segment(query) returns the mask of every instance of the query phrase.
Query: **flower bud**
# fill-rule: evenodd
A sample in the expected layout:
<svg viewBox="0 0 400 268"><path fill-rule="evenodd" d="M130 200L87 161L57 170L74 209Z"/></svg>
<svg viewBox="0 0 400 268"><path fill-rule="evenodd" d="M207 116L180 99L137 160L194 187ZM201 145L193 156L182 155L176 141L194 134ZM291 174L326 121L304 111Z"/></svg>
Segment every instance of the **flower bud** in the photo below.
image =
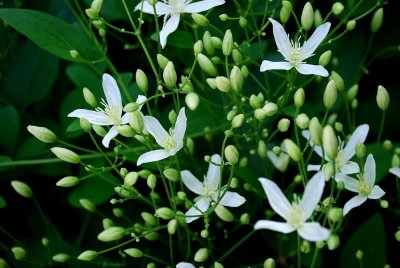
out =
<svg viewBox="0 0 400 268"><path fill-rule="evenodd" d="M176 219L172 219L168 222L167 227L168 234L172 235L175 234L177 227L177 221Z"/></svg>
<svg viewBox="0 0 400 268"><path fill-rule="evenodd" d="M79 202L83 208L90 212L94 212L96 211L96 207L93 202L88 199L84 199L86 198L82 199L79 199Z"/></svg>
<svg viewBox="0 0 400 268"><path fill-rule="evenodd" d="M246 79L248 77L249 73L249 71L246 65L242 65L240 69L241 69L241 73L242 73L244 79Z"/></svg>
<svg viewBox="0 0 400 268"><path fill-rule="evenodd" d="M175 111L176 110L171 110L168 115L168 118L171 124L173 125L175 124L177 119L177 115Z"/></svg>
<svg viewBox="0 0 400 268"><path fill-rule="evenodd" d="M114 222L110 219L108 218L104 218L102 221L103 228L106 229L111 227L114 226Z"/></svg>
<svg viewBox="0 0 400 268"><path fill-rule="evenodd" d="M355 255L357 259L361 261L363 258L363 251L361 250L357 250Z"/></svg>
<svg viewBox="0 0 400 268"><path fill-rule="evenodd" d="M141 215L142 218L147 225L152 226L156 226L158 223L156 217L154 215L147 212L142 212Z"/></svg>
<svg viewBox="0 0 400 268"><path fill-rule="evenodd" d="M236 165L238 163L239 159L239 153L235 146L233 145L229 145L227 146L226 146L224 151L226 160L228 161L228 163L232 165Z"/></svg>
<svg viewBox="0 0 400 268"><path fill-rule="evenodd" d="M114 216L118 218L122 218L124 215L124 211L122 209L118 208L113 208L112 213L113 211Z"/></svg>
<svg viewBox="0 0 400 268"><path fill-rule="evenodd" d="M316 248L321 249L325 246L325 242L323 241L317 241L315 245L316 245Z"/></svg>
<svg viewBox="0 0 400 268"><path fill-rule="evenodd" d="M234 66L231 71L230 76L230 83L231 87L235 92L239 92L242 90L243 86L243 76L239 68L240 67Z"/></svg>
<svg viewBox="0 0 400 268"><path fill-rule="evenodd" d="M141 69L137 69L136 74L136 82L140 90L144 93L146 93L148 90L148 80L146 75Z"/></svg>
<svg viewBox="0 0 400 268"><path fill-rule="evenodd" d="M278 105L272 102L269 102L265 104L262 109L265 110L267 116L272 116L276 114L278 110Z"/></svg>
<svg viewBox="0 0 400 268"><path fill-rule="evenodd" d="M188 137L186 140L186 146L189 151L189 153L193 154L194 152L194 142L192 138Z"/></svg>
<svg viewBox="0 0 400 268"><path fill-rule="evenodd" d="M79 178L78 178L74 176L67 176L59 180L56 184L57 186L62 187L71 187L77 185L79 182Z"/></svg>
<svg viewBox="0 0 400 268"><path fill-rule="evenodd" d="M97 125L92 125L92 128L98 136L103 137L107 134L107 132L104 128L104 127Z"/></svg>
<svg viewBox="0 0 400 268"><path fill-rule="evenodd" d="M130 112L128 116L128 122L130 127L137 133L141 133L143 132L144 124L143 115L142 113L138 111L133 111L135 112Z"/></svg>
<svg viewBox="0 0 400 268"><path fill-rule="evenodd" d="M275 260L273 258L269 258L265 260L263 264L263 268L275 268L276 266Z"/></svg>
<svg viewBox="0 0 400 268"><path fill-rule="evenodd" d="M164 81L168 88L172 88L175 87L177 80L177 75L175 70L174 65L172 61L169 61L165 67L164 71L163 72L163 77Z"/></svg>
<svg viewBox="0 0 400 268"><path fill-rule="evenodd" d="M261 108L262 104L262 100L261 102L258 97L256 95L252 94L250 97L249 101L250 107L254 109Z"/></svg>
<svg viewBox="0 0 400 268"><path fill-rule="evenodd" d="M289 20L291 13L291 9L289 9L284 6L282 6L282 8L280 10L280 20L282 24L284 24ZM288 2L287 0L286 2Z"/></svg>
<svg viewBox="0 0 400 268"><path fill-rule="evenodd" d="M308 254L311 250L311 243L309 241L303 240L300 246L300 249L302 253Z"/></svg>
<svg viewBox="0 0 400 268"><path fill-rule="evenodd" d="M324 90L323 101L324 105L327 110L331 109L335 103L337 98L337 91L336 84L334 80L330 80L327 85L325 91Z"/></svg>
<svg viewBox="0 0 400 268"><path fill-rule="evenodd" d="M321 55L319 58L319 65L324 66L324 67L328 65L331 59L332 55L332 54L331 50L327 50L329 51L326 51L322 54Z"/></svg>
<svg viewBox="0 0 400 268"><path fill-rule="evenodd" d="M161 207L156 210L156 215L161 218L165 220L169 220L173 218L174 218L175 214L173 210L167 207Z"/></svg>
<svg viewBox="0 0 400 268"><path fill-rule="evenodd" d="M332 6L332 10L333 14L338 15L342 13L344 9L344 5L343 4L339 2L335 2Z"/></svg>
<svg viewBox="0 0 400 268"><path fill-rule="evenodd" d="M240 16L239 21L240 28L241 26L243 29L247 28L248 23L246 18L242 16Z"/></svg>
<svg viewBox="0 0 400 268"><path fill-rule="evenodd" d="M229 18L230 17L226 14L223 14L219 15L220 20L223 21L227 21Z"/></svg>
<svg viewBox="0 0 400 268"><path fill-rule="evenodd" d="M215 76L217 75L217 71L214 65L208 57L201 53L200 52L197 56L197 58L200 68L209 75L211 76Z"/></svg>
<svg viewBox="0 0 400 268"><path fill-rule="evenodd" d="M335 222L340 222L343 218L343 210L342 208L334 207L330 209L329 209L328 213L328 217L330 221Z"/></svg>
<svg viewBox="0 0 400 268"><path fill-rule="evenodd" d="M121 135L125 137L133 137L137 134L136 133L129 125L121 125L116 127L116 131Z"/></svg>
<svg viewBox="0 0 400 268"><path fill-rule="evenodd" d="M2 258L0 258L0 268L5 268L9 267L6 261Z"/></svg>
<svg viewBox="0 0 400 268"><path fill-rule="evenodd" d="M70 163L77 164L81 162L79 155L72 151L71 150L60 147L54 147L50 150L61 160Z"/></svg>
<svg viewBox="0 0 400 268"><path fill-rule="evenodd" d="M356 26L356 22L355 20L351 20L347 22L346 26L346 30L350 31L354 29Z"/></svg>
<svg viewBox="0 0 400 268"><path fill-rule="evenodd" d="M313 117L310 121L309 126L310 134L310 138L313 143L320 146L322 145L322 127L317 117Z"/></svg>
<svg viewBox="0 0 400 268"><path fill-rule="evenodd" d="M384 140L383 144L382 144L384 149L387 151L389 151L393 150L393 144L391 140Z"/></svg>
<svg viewBox="0 0 400 268"><path fill-rule="evenodd" d="M232 33L230 29L228 29L225 33L222 44L222 51L225 56L229 56L232 52L233 46L233 40Z"/></svg>
<svg viewBox="0 0 400 268"><path fill-rule="evenodd" d="M376 10L372 18L371 23L371 27L370 25L371 32L375 33L378 32L382 25L383 21L383 17L384 13L383 12L383 8L381 7Z"/></svg>
<svg viewBox="0 0 400 268"><path fill-rule="evenodd" d="M157 54L157 61L158 63L161 68L162 69L164 70L169 61L168 58L167 58L161 54Z"/></svg>
<svg viewBox="0 0 400 268"><path fill-rule="evenodd" d="M314 12L314 26L317 27L318 27L324 23L324 19L322 17L321 13L319 9L316 9Z"/></svg>
<svg viewBox="0 0 400 268"><path fill-rule="evenodd" d="M87 250L83 252L76 258L83 261L90 261L96 258L97 256L97 252L92 250Z"/></svg>
<svg viewBox="0 0 400 268"><path fill-rule="evenodd" d="M129 249L124 249L124 252L130 256L135 258L139 258L143 256L143 252L140 250L136 248L127 248Z"/></svg>
<svg viewBox="0 0 400 268"><path fill-rule="evenodd" d="M207 260L209 256L209 252L207 248L201 248L195 253L194 260L197 262L203 262Z"/></svg>
<svg viewBox="0 0 400 268"><path fill-rule="evenodd" d="M215 50L214 44L213 44L211 35L209 31L205 31L203 35L203 42L204 48L209 56L214 54L214 48Z"/></svg>
<svg viewBox="0 0 400 268"><path fill-rule="evenodd" d="M333 71L331 73L330 80L334 80L335 82L336 87L338 91L343 91L345 86L344 84L344 80L343 79L337 72Z"/></svg>
<svg viewBox="0 0 400 268"><path fill-rule="evenodd" d="M288 130L290 126L290 120L286 118L281 118L283 119L280 119L277 126L279 131L281 132L285 132L288 131Z"/></svg>
<svg viewBox="0 0 400 268"><path fill-rule="evenodd" d="M195 13L194 14L193 12L192 17L195 22L196 23L201 26L206 27L209 25L209 20L203 15Z"/></svg>
<svg viewBox="0 0 400 268"><path fill-rule="evenodd" d="M361 159L365 157L366 153L366 148L364 144L360 142L359 141L356 145L355 150L357 157Z"/></svg>
<svg viewBox="0 0 400 268"><path fill-rule="evenodd" d="M358 91L359 87L358 84L356 84L351 87L350 88L346 93L346 97L345 95L347 101L350 102L354 99L356 98Z"/></svg>
<svg viewBox="0 0 400 268"><path fill-rule="evenodd" d="M238 128L242 126L244 122L245 117L244 114L237 114L239 115L235 115L232 120L231 124L232 128Z"/></svg>
<svg viewBox="0 0 400 268"><path fill-rule="evenodd" d="M199 40L194 44L193 49L194 53L197 54L202 52L203 50L203 42L200 40Z"/></svg>
<svg viewBox="0 0 400 268"><path fill-rule="evenodd" d="M388 93L386 89L383 86L379 85L378 88L376 98L377 104L380 110L381 109L382 111L386 111L388 107L390 102L390 98Z"/></svg>
<svg viewBox="0 0 400 268"><path fill-rule="evenodd" d="M308 128L309 124L310 121L308 117L305 113L301 113L296 116L295 121L296 125L301 129L305 129Z"/></svg>
<svg viewBox="0 0 400 268"><path fill-rule="evenodd" d="M389 207L389 204L387 200L380 200L380 204L381 208L385 209Z"/></svg>
<svg viewBox="0 0 400 268"><path fill-rule="evenodd" d="M305 92L303 88L298 88L300 89L297 89L294 95L294 103L297 108L299 108L303 106L305 99Z"/></svg>
<svg viewBox="0 0 400 268"><path fill-rule="evenodd" d="M174 182L175 182L179 181L180 177L180 174L178 170L172 168L168 168L164 170L163 173L166 178Z"/></svg>
<svg viewBox="0 0 400 268"><path fill-rule="evenodd" d="M333 234L331 233L328 238L326 242L327 242L327 246L329 250L333 250L337 248L339 246L340 242L339 238L337 234Z"/></svg>
<svg viewBox="0 0 400 268"><path fill-rule="evenodd" d="M23 197L28 198L32 198L33 194L33 192L31 188L25 183L20 181L14 180L12 182L11 180L11 185L16 192Z"/></svg>
<svg viewBox="0 0 400 268"><path fill-rule="evenodd" d="M258 143L257 150L257 152L260 157L260 158L265 159L267 156L267 147L266 143L262 140L261 139Z"/></svg>
<svg viewBox="0 0 400 268"><path fill-rule="evenodd" d="M334 160L336 158L338 151L338 141L333 128L329 125L327 125L323 128L322 135L322 142L323 148L326 154L330 160Z"/></svg>
<svg viewBox="0 0 400 268"><path fill-rule="evenodd" d="M98 240L102 241L103 242L107 242L114 241L122 239L125 235L125 229L121 227L116 226L112 226L104 230L97 236Z"/></svg>
<svg viewBox="0 0 400 268"><path fill-rule="evenodd" d="M48 128L29 125L27 128L28 131L36 138L41 141L45 143L53 143L57 140L57 136L50 130Z"/></svg>
<svg viewBox="0 0 400 268"><path fill-rule="evenodd" d="M70 50L69 52L71 57L74 59L77 59L79 56L79 52L76 50Z"/></svg>
<svg viewBox="0 0 400 268"><path fill-rule="evenodd" d="M398 230L395 234L395 238L399 243L400 241L400 230Z"/></svg>
<svg viewBox="0 0 400 268"><path fill-rule="evenodd" d="M16 247L12 247L11 250L16 260L21 260L25 258L27 253L26 254L26 250L23 248L18 246Z"/></svg>
<svg viewBox="0 0 400 268"><path fill-rule="evenodd" d="M185 97L185 102L189 109L193 111L196 110L199 104L200 99L198 94L194 92L189 92Z"/></svg>
<svg viewBox="0 0 400 268"><path fill-rule="evenodd" d="M83 118L80 118L80 125L81 129L87 133L89 133L91 130L92 126L90 122L85 118L81 117Z"/></svg>
<svg viewBox="0 0 400 268"><path fill-rule="evenodd" d="M147 184L150 189L154 189L156 187L157 179L155 175L154 174L150 174L147 178L146 180Z"/></svg>
<svg viewBox="0 0 400 268"><path fill-rule="evenodd" d="M62 263L67 262L70 258L71 257L67 254L63 253L59 253L57 254L52 256L52 260L55 262Z"/></svg>
<svg viewBox="0 0 400 268"><path fill-rule="evenodd" d="M301 160L302 154L299 148L292 140L288 139L284 139L284 146L286 147L286 151L289 156L293 161L297 162Z"/></svg>
<svg viewBox="0 0 400 268"><path fill-rule="evenodd" d="M304 6L302 11L301 18L301 25L303 29L307 31L310 30L313 25L314 19L314 13L312 5L311 6L310 2L307 2Z"/></svg>
<svg viewBox="0 0 400 268"><path fill-rule="evenodd" d="M211 40L212 46L216 49L222 49L222 40L220 38L213 36L212 35Z"/></svg>
<svg viewBox="0 0 400 268"><path fill-rule="evenodd" d="M217 89L223 92L227 92L229 91L231 86L230 83L229 79L223 76L217 76L215 82L216 80L216 85Z"/></svg>

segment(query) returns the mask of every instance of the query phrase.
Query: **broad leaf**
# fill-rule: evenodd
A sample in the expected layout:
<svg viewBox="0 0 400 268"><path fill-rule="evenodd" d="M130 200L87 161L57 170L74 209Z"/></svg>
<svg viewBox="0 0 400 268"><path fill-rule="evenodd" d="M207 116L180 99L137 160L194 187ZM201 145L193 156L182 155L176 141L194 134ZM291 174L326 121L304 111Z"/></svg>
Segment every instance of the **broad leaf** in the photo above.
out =
<svg viewBox="0 0 400 268"><path fill-rule="evenodd" d="M0 131L0 148L3 148L10 152L13 152L18 138L20 122L19 115L17 111L14 106L9 105L4 107L0 108L0 125L2 129L8 131Z"/></svg>

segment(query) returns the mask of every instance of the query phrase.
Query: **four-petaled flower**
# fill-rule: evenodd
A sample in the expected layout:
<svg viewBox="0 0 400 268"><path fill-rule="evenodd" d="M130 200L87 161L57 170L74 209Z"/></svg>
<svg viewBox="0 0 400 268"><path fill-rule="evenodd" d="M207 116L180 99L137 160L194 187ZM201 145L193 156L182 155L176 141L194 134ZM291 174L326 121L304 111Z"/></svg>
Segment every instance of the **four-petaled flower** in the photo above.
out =
<svg viewBox="0 0 400 268"><path fill-rule="evenodd" d="M358 195L350 199L344 206L343 211L343 215L345 215L352 209L359 206L363 203L368 199L378 199L382 197L385 193L379 186L375 185L376 173L376 166L374 158L372 154L369 154L366 160L363 174L357 179L352 178L348 176L344 176L343 180L345 188L353 192L358 193Z"/></svg>
<svg viewBox="0 0 400 268"><path fill-rule="evenodd" d="M135 7L135 11L140 10L146 13L154 14L154 8L155 8L157 16L164 16L164 23L161 31L160 32L160 43L163 49L166 44L168 35L175 31L179 25L180 17L180 13L197 13L205 11L217 6L224 4L226 2L223 0L205 0L192 3L191 4L192 0L164 0L163 2L159 1L153 6L147 1L142 1Z"/></svg>
<svg viewBox="0 0 400 268"><path fill-rule="evenodd" d="M306 75L313 74L328 77L328 72L322 65L313 65L304 63L304 60L312 56L314 52L327 35L331 24L328 22L323 24L317 28L309 39L304 42L303 46L300 46L299 42L294 42L290 40L288 35L281 24L273 19L270 18L273 28L273 34L278 50L284 57L286 61L280 62L273 62L266 60L261 63L260 71L275 70L288 70L295 68L300 73Z"/></svg>
<svg viewBox="0 0 400 268"><path fill-rule="evenodd" d="M208 170L203 182L200 182L190 171L186 170L182 171L181 174L182 181L188 189L200 196L200 199L186 213L186 222L189 223L195 220L210 207L211 202L219 202L218 206L238 207L246 201L244 197L234 192L226 191L227 185L220 187L221 168L220 170L221 159L220 155L214 154L211 158Z"/></svg>
<svg viewBox="0 0 400 268"><path fill-rule="evenodd" d="M279 222L268 220L260 220L255 223L254 229L268 229L283 233L289 233L297 230L298 234L304 239L310 241L323 241L327 239L330 234L329 230L323 227L317 222L306 222L313 213L322 195L325 183L325 178L323 172L317 172L310 180L307 184L302 199L295 198L291 204L277 185L271 180L264 178L258 178L267 196L270 205L275 212L286 220L286 222Z"/></svg>
<svg viewBox="0 0 400 268"><path fill-rule="evenodd" d="M87 119L90 123L94 125L107 126L112 126L107 133L103 139L102 142L103 145L108 148L111 140L118 135L116 128L118 126L123 125L128 123L128 112L122 115L123 109L121 97L119 89L117 83L113 77L105 73L102 78L102 84L106 100L106 102L103 98L101 103L105 108L97 107L95 111L83 109L77 109L67 115L70 117L84 118ZM136 101L140 105L139 110L140 110L146 97L142 95L139 95Z"/></svg>
<svg viewBox="0 0 400 268"><path fill-rule="evenodd" d="M153 162L161 160L174 155L183 147L184 141L183 143L184 136L186 129L187 123L187 119L185 113L185 109L186 108L182 107L179 112L174 128L170 129L170 134L165 130L157 119L151 116L144 116L144 129L150 134L154 137L158 145L164 148L147 152L143 154L138 158L137 163L138 166L144 163Z"/></svg>

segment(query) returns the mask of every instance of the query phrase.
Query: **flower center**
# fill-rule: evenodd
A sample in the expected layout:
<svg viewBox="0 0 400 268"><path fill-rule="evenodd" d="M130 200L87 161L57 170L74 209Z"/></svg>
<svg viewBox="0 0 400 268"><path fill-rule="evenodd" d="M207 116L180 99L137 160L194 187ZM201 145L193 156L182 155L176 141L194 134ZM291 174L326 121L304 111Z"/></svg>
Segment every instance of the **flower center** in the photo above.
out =
<svg viewBox="0 0 400 268"><path fill-rule="evenodd" d="M301 47L299 42L294 42L291 40L292 47L292 51L290 52L290 56L288 60L289 61L291 65L296 66L300 63L301 63L300 61ZM299 39L300 41L300 38Z"/></svg>
<svg viewBox="0 0 400 268"><path fill-rule="evenodd" d="M212 200L213 196L214 196L216 188L215 190L214 186L209 183L207 178L204 176L203 186L203 190L204 196L205 196L210 199Z"/></svg>
<svg viewBox="0 0 400 268"><path fill-rule="evenodd" d="M104 113L108 118L108 119L116 125L120 125L122 121L121 115L118 110L114 107L110 107L104 99L101 99L101 100L100 104L104 106L104 108L98 107L95 109L96 111Z"/></svg>
<svg viewBox="0 0 400 268"><path fill-rule="evenodd" d="M358 190L359 194L363 196L367 196L371 193L371 189L367 183L363 180L363 179L359 181L358 186Z"/></svg>
<svg viewBox="0 0 400 268"><path fill-rule="evenodd" d="M163 145L164 149L168 151L168 152L172 150L172 149L176 147L176 145L177 145L175 140L170 136L165 136L163 139Z"/></svg>
<svg viewBox="0 0 400 268"><path fill-rule="evenodd" d="M181 13L186 5L190 3L192 1L184 0L169 0L169 3L167 3L171 6L174 13Z"/></svg>
<svg viewBox="0 0 400 268"><path fill-rule="evenodd" d="M292 205L292 209L290 212L290 213L287 218L287 222L296 229L298 229L302 227L304 223L301 216L301 212L299 206L297 202L294 202Z"/></svg>

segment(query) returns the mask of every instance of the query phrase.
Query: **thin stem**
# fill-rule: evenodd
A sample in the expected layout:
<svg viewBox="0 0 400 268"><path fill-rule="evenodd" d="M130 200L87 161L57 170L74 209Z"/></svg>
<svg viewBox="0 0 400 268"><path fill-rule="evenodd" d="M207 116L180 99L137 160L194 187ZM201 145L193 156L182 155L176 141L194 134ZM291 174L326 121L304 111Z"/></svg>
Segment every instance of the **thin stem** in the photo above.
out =
<svg viewBox="0 0 400 268"><path fill-rule="evenodd" d="M382 134L385 121L385 119L386 111L384 111L383 110L381 119L380 124L379 131L377 141L377 145L380 142Z"/></svg>

